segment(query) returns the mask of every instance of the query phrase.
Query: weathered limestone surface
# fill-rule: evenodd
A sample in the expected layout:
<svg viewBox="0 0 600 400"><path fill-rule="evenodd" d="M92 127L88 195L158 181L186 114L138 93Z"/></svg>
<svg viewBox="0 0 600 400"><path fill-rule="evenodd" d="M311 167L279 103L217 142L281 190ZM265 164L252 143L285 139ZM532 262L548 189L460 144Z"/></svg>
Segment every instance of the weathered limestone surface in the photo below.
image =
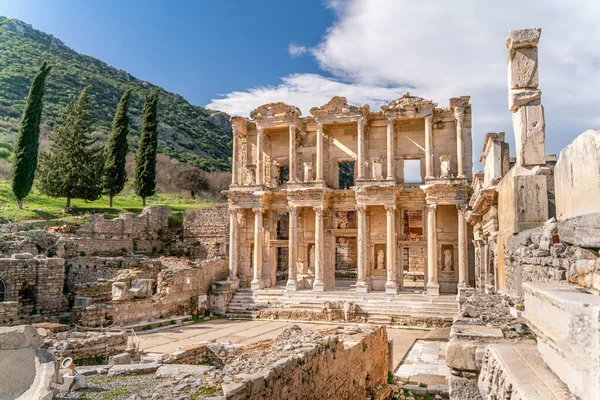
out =
<svg viewBox="0 0 600 400"><path fill-rule="evenodd" d="M600 248L600 213L595 213L560 221L558 225L558 233L561 240L567 243L585 248Z"/></svg>
<svg viewBox="0 0 600 400"><path fill-rule="evenodd" d="M525 105L517 109L513 114L513 126L515 134L515 142L517 163L522 166L541 165L545 165L545 131L544 110L542 105Z"/></svg>
<svg viewBox="0 0 600 400"><path fill-rule="evenodd" d="M198 210L187 210L184 214L183 226L184 232L184 241L190 250L190 257L194 258L207 259L218 257L225 257L226 253L225 249L229 239L229 218L227 205L226 204L203 208Z"/></svg>
<svg viewBox="0 0 600 400"><path fill-rule="evenodd" d="M75 361L84 360L89 360L101 356L101 357L110 356L124 352L126 350L128 337L125 331L117 332L60 332L44 338L42 346L58 358L63 357L72 357Z"/></svg>
<svg viewBox="0 0 600 400"><path fill-rule="evenodd" d="M103 214L97 214L90 217L90 221L76 232L80 237L102 238L138 238L145 239L151 237L158 237L168 229L168 218L171 213L170 207L164 206L152 206L144 208L140 215L134 216L131 214L123 214L117 218L109 220L105 219Z"/></svg>
<svg viewBox="0 0 600 400"><path fill-rule="evenodd" d="M600 212L600 130L588 130L579 136L569 145L562 150L554 171L556 194L557 219L564 219L587 214Z"/></svg>
<svg viewBox="0 0 600 400"><path fill-rule="evenodd" d="M567 384L571 392L582 399L595 399L600 391L600 380L598 376L600 369L600 297L585 293L583 289L563 284L547 283L524 283L525 311L524 315L537 335L538 349L543 360L561 380Z"/></svg>

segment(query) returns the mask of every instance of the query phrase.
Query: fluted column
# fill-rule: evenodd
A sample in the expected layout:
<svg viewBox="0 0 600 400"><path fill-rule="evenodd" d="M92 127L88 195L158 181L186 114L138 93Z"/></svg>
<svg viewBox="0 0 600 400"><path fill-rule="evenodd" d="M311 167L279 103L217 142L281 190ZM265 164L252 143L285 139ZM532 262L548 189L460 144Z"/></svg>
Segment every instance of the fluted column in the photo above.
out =
<svg viewBox="0 0 600 400"><path fill-rule="evenodd" d="M465 177L463 164L464 160L463 152L464 146L463 133L464 111L464 107L457 106L455 109L456 127L457 149L457 161L458 177L463 178Z"/></svg>
<svg viewBox="0 0 600 400"><path fill-rule="evenodd" d="M262 289L265 286L262 278L262 271L263 257L262 253L263 249L263 212L262 208L253 209L255 216L254 246L253 263L253 278L251 285L252 290Z"/></svg>
<svg viewBox="0 0 600 400"><path fill-rule="evenodd" d="M359 118L357 122L358 138L358 157L357 180L363 180L366 178L365 169L365 141L364 122L364 118Z"/></svg>
<svg viewBox="0 0 600 400"><path fill-rule="evenodd" d="M396 243L395 220L395 215L396 205L387 205L385 206L387 217L387 230L386 253L386 258L387 280L385 286L385 294L398 294L398 285L396 277Z"/></svg>
<svg viewBox="0 0 600 400"><path fill-rule="evenodd" d="M395 157L395 145L393 123L393 118L387 118L387 176L386 180L391 181L395 181L395 163L394 161Z"/></svg>
<svg viewBox="0 0 600 400"><path fill-rule="evenodd" d="M313 208L315 212L315 277L313 285L313 291L321 292L324 291L324 276L323 253L324 249L323 234L323 206L315 206Z"/></svg>
<svg viewBox="0 0 600 400"><path fill-rule="evenodd" d="M289 211L289 223L288 246L288 253L289 257L288 264L288 280L286 286L286 290L291 291L296 291L298 287L297 282L297 208L294 206L290 206Z"/></svg>
<svg viewBox="0 0 600 400"><path fill-rule="evenodd" d="M426 164L426 174L425 179L429 179L434 178L433 165L433 148L432 125L432 115L424 116L425 126L425 142Z"/></svg>
<svg viewBox="0 0 600 400"><path fill-rule="evenodd" d="M321 123L317 121L317 139L316 148L317 152L316 163L316 182L323 182L323 127Z"/></svg>
<svg viewBox="0 0 600 400"><path fill-rule="evenodd" d="M357 215L358 219L357 223L358 227L358 235L357 240L358 252L357 256L358 260L358 278L356 286L356 292L360 292L365 293L369 291L369 287L367 275L367 254L368 238L366 216L366 206L362 205L357 205Z"/></svg>
<svg viewBox="0 0 600 400"><path fill-rule="evenodd" d="M257 126L257 152L256 157L257 155L256 166L256 185L263 185L263 173L264 175L263 166L263 149L264 133L262 127Z"/></svg>
<svg viewBox="0 0 600 400"><path fill-rule="evenodd" d="M459 274L458 287L463 288L468 287L468 279L467 244L468 246L467 237L467 223L465 217L465 212L467 208L467 204L457 205L458 215L458 270Z"/></svg>
<svg viewBox="0 0 600 400"><path fill-rule="evenodd" d="M297 170L296 159L297 161L296 152L296 127L293 123L289 127L289 164L288 168L289 172L289 182L294 183L297 181Z"/></svg>
<svg viewBox="0 0 600 400"><path fill-rule="evenodd" d="M437 204L427 204L428 212L428 225L427 238L428 260L428 272L427 295L439 295L437 252L437 226L436 222Z"/></svg>
<svg viewBox="0 0 600 400"><path fill-rule="evenodd" d="M239 257L238 224L239 209L235 209L229 208L230 224L230 232L229 261L229 280L237 282L239 281L238 274Z"/></svg>

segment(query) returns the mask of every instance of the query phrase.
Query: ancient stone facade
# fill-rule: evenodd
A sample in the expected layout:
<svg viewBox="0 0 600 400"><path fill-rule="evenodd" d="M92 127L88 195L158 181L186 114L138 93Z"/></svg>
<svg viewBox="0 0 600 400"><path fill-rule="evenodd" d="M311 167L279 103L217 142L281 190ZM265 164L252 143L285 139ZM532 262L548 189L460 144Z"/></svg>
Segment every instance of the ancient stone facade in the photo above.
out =
<svg viewBox="0 0 600 400"><path fill-rule="evenodd" d="M185 245L189 248L189 256L193 258L208 259L218 257L223 258L227 256L227 248L229 237L229 223L228 208L226 204L221 204L210 207L208 207L197 210L187 210L184 215L183 226L183 237Z"/></svg>
<svg viewBox="0 0 600 400"><path fill-rule="evenodd" d="M232 185L225 193L229 200L230 222L230 279L245 287L256 289L284 284L289 291L304 289L317 292L334 289L337 276L355 279L355 292L382 291L392 295L402 289L404 275L425 275L427 294L456 293L458 287L469 286L469 234L464 216L467 207L471 176L471 109L468 96L452 98L448 107L438 108L432 101L407 94L383 106L379 112L372 112L368 106L359 107L348 104L344 97L334 97L324 106L311 108L311 117L302 117L297 107L281 103L266 104L255 109L248 118L233 117ZM409 175L412 167L417 174Z"/></svg>

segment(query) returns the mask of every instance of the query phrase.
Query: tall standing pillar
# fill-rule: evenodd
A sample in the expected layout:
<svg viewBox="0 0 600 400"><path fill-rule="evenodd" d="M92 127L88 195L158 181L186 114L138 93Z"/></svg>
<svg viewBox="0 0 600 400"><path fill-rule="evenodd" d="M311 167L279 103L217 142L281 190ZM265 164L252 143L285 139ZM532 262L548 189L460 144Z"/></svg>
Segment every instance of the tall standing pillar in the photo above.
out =
<svg viewBox="0 0 600 400"><path fill-rule="evenodd" d="M387 176L386 180L389 181L395 182L395 165L394 161L395 157L395 145L393 123L393 118L387 118Z"/></svg>
<svg viewBox="0 0 600 400"><path fill-rule="evenodd" d="M263 166L263 157L264 133L262 127L257 126L257 149L256 158L257 156L256 163L256 185L263 185L263 173L264 175Z"/></svg>
<svg viewBox="0 0 600 400"><path fill-rule="evenodd" d="M315 212L315 277L313 285L313 291L318 292L324 292L324 276L323 253L324 249L323 226L323 206L315 206L313 208Z"/></svg>
<svg viewBox="0 0 600 400"><path fill-rule="evenodd" d="M296 127L293 123L289 127L289 164L288 168L289 172L289 182L294 183L297 181L296 148Z"/></svg>
<svg viewBox="0 0 600 400"><path fill-rule="evenodd" d="M239 209L235 209L229 208L230 224L230 235L229 258L229 280L233 282L239 283L238 273L239 259L238 224Z"/></svg>
<svg viewBox="0 0 600 400"><path fill-rule="evenodd" d="M489 246L488 239L487 235L484 239L482 263L483 269L483 291L487 292L488 285L491 284L490 280L490 276L489 272L490 268Z"/></svg>
<svg viewBox="0 0 600 400"><path fill-rule="evenodd" d="M357 240L358 252L357 256L358 260L358 278L356 286L356 292L365 293L369 292L369 285L367 275L367 258L368 238L366 216L366 206L362 205L357 205L358 229L358 235Z"/></svg>
<svg viewBox="0 0 600 400"><path fill-rule="evenodd" d="M323 127L321 123L317 121L317 136L316 149L317 153L316 160L316 182L323 182Z"/></svg>
<svg viewBox="0 0 600 400"><path fill-rule="evenodd" d="M238 167L238 150L239 134L237 129L233 128L232 147L232 165L231 169L232 173L232 178L231 185L238 185L238 173L239 175Z"/></svg>
<svg viewBox="0 0 600 400"><path fill-rule="evenodd" d="M459 288L464 288L468 287L468 266L467 257L468 252L467 248L468 244L467 239L467 223L465 217L465 212L467 208L467 204L457 205L458 215L458 270L459 274L458 285Z"/></svg>
<svg viewBox="0 0 600 400"><path fill-rule="evenodd" d="M438 271L437 254L437 228L436 224L437 204L427 204L428 212L428 222L427 239L428 261L428 272L427 295L439 295Z"/></svg>
<svg viewBox="0 0 600 400"><path fill-rule="evenodd" d="M387 230L386 253L386 258L387 280L385 286L385 294L398 294L398 285L396 277L396 247L395 216L396 205L387 205L385 206L387 217Z"/></svg>
<svg viewBox="0 0 600 400"><path fill-rule="evenodd" d="M456 129L457 147L457 160L458 178L465 178L463 162L464 164L464 158L463 154L464 150L463 129L464 115L464 107L460 106L456 106L455 109Z"/></svg>
<svg viewBox="0 0 600 400"><path fill-rule="evenodd" d="M288 246L288 253L289 257L288 264L288 280L286 286L286 290L291 291L296 291L298 287L297 282L297 207L293 206L290 206L289 211L289 223Z"/></svg>
<svg viewBox="0 0 600 400"><path fill-rule="evenodd" d="M260 208L253 209L255 216L254 248L253 257L253 279L251 283L251 289L255 290L261 289L265 286L262 278L263 250L263 218L263 209Z"/></svg>
<svg viewBox="0 0 600 400"><path fill-rule="evenodd" d="M357 122L358 138L358 157L357 180L363 180L366 178L365 167L365 145L364 118L359 118Z"/></svg>
<svg viewBox="0 0 600 400"><path fill-rule="evenodd" d="M426 174L425 179L430 179L434 178L433 167L433 151L432 122L432 115L424 116L425 126L425 142L426 164Z"/></svg>

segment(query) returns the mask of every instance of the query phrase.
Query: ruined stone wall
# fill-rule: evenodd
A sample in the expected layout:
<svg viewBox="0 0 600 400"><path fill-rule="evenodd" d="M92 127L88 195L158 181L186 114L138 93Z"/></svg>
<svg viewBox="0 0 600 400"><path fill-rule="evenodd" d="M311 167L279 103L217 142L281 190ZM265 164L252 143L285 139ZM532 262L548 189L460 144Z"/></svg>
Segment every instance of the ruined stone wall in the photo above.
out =
<svg viewBox="0 0 600 400"><path fill-rule="evenodd" d="M184 229L184 241L194 243L189 246L190 254L191 258L208 259L222 256L226 256L226 249L229 238L229 221L228 208L227 204L222 204L195 210L187 210L184 215L183 227Z"/></svg>
<svg viewBox="0 0 600 400"><path fill-rule="evenodd" d="M327 345L314 347L301 353L280 360L264 373L251 376L239 384L231 385L226 392L225 398L234 400L249 399L269 399L306 398L309 393L311 398L320 399L355 399L364 398L378 386L386 383L388 368L388 345L385 327L380 327L357 342L340 342L334 339L329 341Z"/></svg>
<svg viewBox="0 0 600 400"><path fill-rule="evenodd" d="M506 283L507 289L515 291L518 295L522 295L522 282L539 282L568 281L596 294L600 294L600 258L598 254L600 247L600 214L590 214L556 222L554 219L549 220L543 227L527 230L508 238L504 255L504 263L506 267Z"/></svg>
<svg viewBox="0 0 600 400"><path fill-rule="evenodd" d="M124 331L118 332L61 332L45 338L42 343L42 347L46 349L58 358L67 357L73 358L76 362L80 360L88 360L100 357L105 358L112 355L122 353L127 348L128 334Z"/></svg>
<svg viewBox="0 0 600 400"><path fill-rule="evenodd" d="M76 232L80 237L100 238L141 238L158 237L165 233L168 228L168 219L171 212L170 207L164 206L152 206L144 209L140 215L134 216L131 214L123 214L117 218L110 220L106 220L102 214L96 214L90 217L90 221Z"/></svg>
<svg viewBox="0 0 600 400"><path fill-rule="evenodd" d="M71 318L79 325L88 327L97 326L103 323L113 323L121 325L142 321L146 321L174 315L187 315L196 311L198 296L208 294L211 284L217 281L226 279L228 275L228 263L223 259L214 259L201 261L194 263L184 259L166 259L160 259L168 268L159 273L157 279L157 293L149 298L120 302L114 301L107 304L100 304L82 308L74 309Z"/></svg>
<svg viewBox="0 0 600 400"><path fill-rule="evenodd" d="M197 365L207 363L209 359L208 351L209 351L206 345L202 344L200 345L193 345L177 351L166 354L163 363L166 364L188 364Z"/></svg>
<svg viewBox="0 0 600 400"><path fill-rule="evenodd" d="M13 325L18 322L20 318L18 314L18 301L7 301L5 302L0 302L0 326Z"/></svg>
<svg viewBox="0 0 600 400"><path fill-rule="evenodd" d="M141 269L147 273L143 276L138 276L138 278L143 278L156 279L157 275L161 268L161 264L158 260L154 260L141 256L103 257L76 256L67 260L65 264L67 272L67 285L70 291L77 285L96 283L99 280L109 280L116 277L122 269Z"/></svg>
<svg viewBox="0 0 600 400"><path fill-rule="evenodd" d="M132 239L126 238L92 238L72 236L59 240L53 250L57 256L66 258L71 257L102 256L112 257L125 255L129 253L162 253L165 243L157 237L148 236L147 238Z"/></svg>
<svg viewBox="0 0 600 400"><path fill-rule="evenodd" d="M46 315L54 315L66 310L66 301L62 293L65 276L64 265L64 259L58 258L47 258L43 256L33 256L28 253L14 254L11 258L0 258L0 278L5 282L7 291L5 300L19 302L19 315L39 314Z"/></svg>

